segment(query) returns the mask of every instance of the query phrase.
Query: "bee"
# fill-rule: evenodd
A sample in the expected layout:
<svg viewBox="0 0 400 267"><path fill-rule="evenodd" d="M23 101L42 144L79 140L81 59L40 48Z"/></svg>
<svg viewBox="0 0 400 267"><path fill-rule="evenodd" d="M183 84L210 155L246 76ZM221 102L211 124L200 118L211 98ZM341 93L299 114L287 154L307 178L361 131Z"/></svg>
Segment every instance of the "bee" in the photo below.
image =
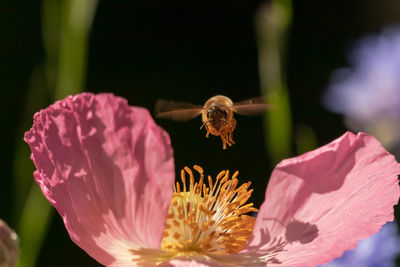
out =
<svg viewBox="0 0 400 267"><path fill-rule="evenodd" d="M220 136L224 149L234 144L233 137L233 132L236 127L237 123L234 117L234 113L251 116L252 115L258 115L264 113L269 107L269 105L264 103L263 99L261 97L249 99L235 103L233 103L231 99L222 95L217 95L208 99L203 106L186 103L163 100L157 100L155 107L155 117L169 119L176 121L186 121L195 118L201 114L203 124L201 125L200 130L204 127L207 131L206 136L208 138L210 134L217 136Z"/></svg>

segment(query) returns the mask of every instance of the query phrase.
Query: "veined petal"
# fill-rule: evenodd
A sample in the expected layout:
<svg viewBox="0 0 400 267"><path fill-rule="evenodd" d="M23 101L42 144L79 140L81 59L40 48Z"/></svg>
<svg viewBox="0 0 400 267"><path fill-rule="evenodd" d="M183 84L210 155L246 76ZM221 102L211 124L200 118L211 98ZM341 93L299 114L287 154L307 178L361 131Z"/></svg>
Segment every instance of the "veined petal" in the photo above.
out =
<svg viewBox="0 0 400 267"><path fill-rule="evenodd" d="M393 207L398 201L400 194L400 190L397 177L400 173L400 166L393 157L380 144L375 138L363 133L356 135L349 132L329 144L301 156L282 161L273 172L266 192L266 200L261 206L253 233L253 238L247 247L247 251L265 251L280 243L284 245L274 259L277 263L281 262L280 266L313 266L324 263L341 255L346 250L354 248L359 240L365 238L378 231L385 222L393 220ZM265 250L261 249L263 245Z"/></svg>
<svg viewBox="0 0 400 267"><path fill-rule="evenodd" d="M25 136L25 140L30 146L32 153L31 157L37 169L34 173L35 179L40 186L44 194L61 215L72 240L91 256L104 265L110 265L115 262L132 264L132 249L159 249L165 224L165 219L172 197L174 178L174 170L173 153L167 133L155 124L147 110L141 108L128 106L127 101L111 94L98 94L83 93L57 102L46 109L35 114L33 127Z"/></svg>
<svg viewBox="0 0 400 267"><path fill-rule="evenodd" d="M219 263L211 259L207 259L200 257L192 256L194 257L189 258L185 257L177 258L173 258L159 265L161 267L224 267L225 265Z"/></svg>

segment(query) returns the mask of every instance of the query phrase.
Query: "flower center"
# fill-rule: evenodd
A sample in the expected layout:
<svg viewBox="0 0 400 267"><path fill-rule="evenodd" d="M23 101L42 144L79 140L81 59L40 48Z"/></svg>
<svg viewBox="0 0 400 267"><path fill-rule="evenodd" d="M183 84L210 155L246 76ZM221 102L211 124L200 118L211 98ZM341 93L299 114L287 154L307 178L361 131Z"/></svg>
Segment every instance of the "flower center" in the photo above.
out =
<svg viewBox="0 0 400 267"><path fill-rule="evenodd" d="M204 181L203 169L196 165L193 167L200 175L199 181L195 183L195 179L192 170L186 166L181 172L182 189L180 183L176 182L170 207L168 211L167 219L162 241L161 247L165 252L173 254L177 256L194 254L216 255L235 254L242 250L245 246L247 241L250 237L255 223L255 218L244 214L250 212L257 212L258 210L253 207L253 203L245 204L250 197L253 189L247 190L252 182L248 182L238 187L238 170L229 179L229 171L223 171L218 174L214 183L212 178L208 175L208 186ZM187 185L186 179L187 174L189 177L189 185Z"/></svg>

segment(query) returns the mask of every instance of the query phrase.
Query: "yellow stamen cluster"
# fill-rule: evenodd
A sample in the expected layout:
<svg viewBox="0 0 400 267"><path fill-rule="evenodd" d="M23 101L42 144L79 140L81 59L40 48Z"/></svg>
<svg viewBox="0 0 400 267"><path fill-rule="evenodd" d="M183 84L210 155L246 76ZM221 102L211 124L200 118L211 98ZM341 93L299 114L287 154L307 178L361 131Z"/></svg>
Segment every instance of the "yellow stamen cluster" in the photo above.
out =
<svg viewBox="0 0 400 267"><path fill-rule="evenodd" d="M186 255L194 253L198 254L213 255L235 254L243 249L251 235L256 218L244 214L250 212L257 212L258 210L253 207L253 203L245 204L251 195L253 189L247 190L252 182L248 182L238 187L237 170L229 179L229 171L223 171L218 174L214 183L212 178L208 175L208 186L204 180L203 169L196 165L193 167L200 175L199 181L195 183L195 179L191 169L186 167L181 172L182 189L180 183L176 182L173 198L168 212L166 224L161 247L164 251L177 255ZM189 183L187 186L186 176L189 175Z"/></svg>

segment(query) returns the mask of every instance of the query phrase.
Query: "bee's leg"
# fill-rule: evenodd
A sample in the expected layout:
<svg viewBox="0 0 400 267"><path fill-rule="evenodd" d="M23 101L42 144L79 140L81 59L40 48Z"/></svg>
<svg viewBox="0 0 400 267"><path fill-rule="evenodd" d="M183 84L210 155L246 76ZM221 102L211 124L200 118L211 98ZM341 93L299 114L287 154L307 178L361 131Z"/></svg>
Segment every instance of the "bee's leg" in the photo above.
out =
<svg viewBox="0 0 400 267"><path fill-rule="evenodd" d="M227 131L225 134L225 138L228 145L231 146L235 143L234 142L232 143L230 139L230 137L231 131Z"/></svg>
<svg viewBox="0 0 400 267"><path fill-rule="evenodd" d="M223 144L223 149L226 149L226 145L227 143L230 147L232 145L230 144L228 139L226 138L228 137L226 132L220 132L220 134L219 134Z"/></svg>
<svg viewBox="0 0 400 267"><path fill-rule="evenodd" d="M209 128L208 129L207 125L205 125L205 128L207 132L205 137L208 138L210 133Z"/></svg>
<svg viewBox="0 0 400 267"><path fill-rule="evenodd" d="M231 144L235 144L235 142L233 140L233 131L229 131L229 134L228 139Z"/></svg>
<svg viewBox="0 0 400 267"><path fill-rule="evenodd" d="M228 134L229 134L228 139L230 143L235 144L235 142L233 140L233 132L236 126L236 121L233 117L230 123L232 125L232 129L230 130Z"/></svg>
<svg viewBox="0 0 400 267"><path fill-rule="evenodd" d="M228 131L221 131L220 134L221 139L223 143L223 149L227 149L226 148L227 143L229 146L232 146L232 144L229 140L229 135Z"/></svg>

